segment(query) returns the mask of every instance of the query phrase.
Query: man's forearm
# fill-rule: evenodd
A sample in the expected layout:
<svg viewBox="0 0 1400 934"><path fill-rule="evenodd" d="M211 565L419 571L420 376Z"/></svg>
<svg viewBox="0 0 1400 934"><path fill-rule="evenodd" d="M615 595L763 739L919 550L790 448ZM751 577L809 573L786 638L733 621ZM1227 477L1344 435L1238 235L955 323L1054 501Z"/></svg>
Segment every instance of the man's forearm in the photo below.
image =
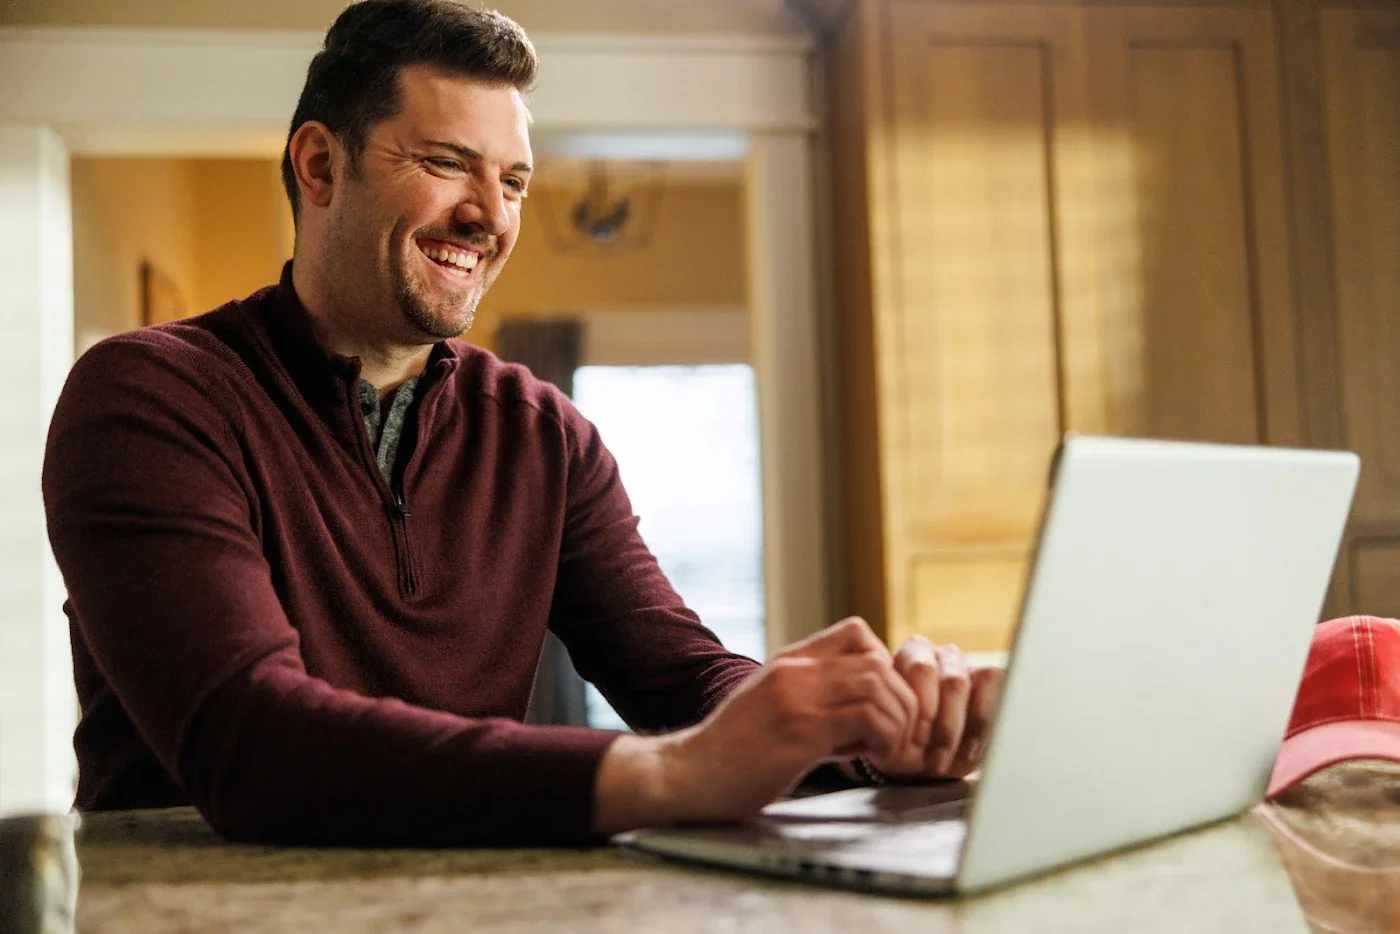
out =
<svg viewBox="0 0 1400 934"><path fill-rule="evenodd" d="M178 754L166 754L179 781L212 826L230 838L251 842L305 845L580 845L592 840L592 791L599 763L617 735L571 727L528 727L503 718L474 719L336 689L300 671L287 651L283 661L260 662L213 694L195 719Z"/></svg>

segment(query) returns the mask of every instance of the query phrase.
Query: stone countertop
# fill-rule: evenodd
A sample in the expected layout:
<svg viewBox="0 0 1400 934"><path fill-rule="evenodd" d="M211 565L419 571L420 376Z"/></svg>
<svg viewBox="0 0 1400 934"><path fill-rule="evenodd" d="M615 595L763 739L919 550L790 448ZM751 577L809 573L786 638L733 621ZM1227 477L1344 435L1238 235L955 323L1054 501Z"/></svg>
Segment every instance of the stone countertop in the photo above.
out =
<svg viewBox="0 0 1400 934"><path fill-rule="evenodd" d="M1364 761L1328 769L1276 803L1222 824L970 899L934 900L868 895L718 870L677 865L616 850L374 850L261 847L225 843L190 809L86 815L76 841L81 871L77 929L86 932L240 931L532 931L553 927L569 931L882 932L1172 932L1400 931L1400 767Z"/></svg>

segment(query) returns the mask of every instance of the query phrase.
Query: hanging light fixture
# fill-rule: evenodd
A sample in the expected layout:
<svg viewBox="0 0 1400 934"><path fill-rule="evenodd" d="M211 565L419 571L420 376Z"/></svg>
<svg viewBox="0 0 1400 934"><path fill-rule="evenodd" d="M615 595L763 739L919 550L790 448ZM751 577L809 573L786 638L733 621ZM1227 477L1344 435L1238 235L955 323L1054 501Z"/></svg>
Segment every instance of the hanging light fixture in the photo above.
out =
<svg viewBox="0 0 1400 934"><path fill-rule="evenodd" d="M575 204L570 219L575 230L591 240L601 244L615 243L631 216L631 199L624 196L614 200L608 184L606 163L596 161L590 167L587 195Z"/></svg>
<svg viewBox="0 0 1400 934"><path fill-rule="evenodd" d="M587 163L583 179L570 182L568 171L558 171L537 189L544 214L544 228L551 248L561 252L584 250L615 251L645 249L651 242L659 212L664 186L664 168L662 163L622 163L594 160Z"/></svg>

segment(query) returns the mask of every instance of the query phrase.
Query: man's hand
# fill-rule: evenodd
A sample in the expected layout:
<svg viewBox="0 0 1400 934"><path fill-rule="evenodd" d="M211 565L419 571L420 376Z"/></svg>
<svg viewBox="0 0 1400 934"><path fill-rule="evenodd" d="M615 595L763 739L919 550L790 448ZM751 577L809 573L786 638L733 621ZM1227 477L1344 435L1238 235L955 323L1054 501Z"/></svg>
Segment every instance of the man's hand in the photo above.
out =
<svg viewBox="0 0 1400 934"><path fill-rule="evenodd" d="M605 834L648 824L742 820L756 815L762 807L792 788L811 767L827 759L864 754L876 762L904 761L916 746L915 723L922 705L910 684L922 683L897 670L895 659L862 619L850 618L782 651L735 690L699 725L659 737L622 736L610 747L599 768L595 798L594 830Z"/></svg>
<svg viewBox="0 0 1400 934"><path fill-rule="evenodd" d="M909 778L964 777L979 767L1004 680L1004 672L997 668L970 669L957 646L936 646L919 634L906 641L894 656L894 667L919 697L913 742L892 756L882 752L867 756L874 766L889 775Z"/></svg>

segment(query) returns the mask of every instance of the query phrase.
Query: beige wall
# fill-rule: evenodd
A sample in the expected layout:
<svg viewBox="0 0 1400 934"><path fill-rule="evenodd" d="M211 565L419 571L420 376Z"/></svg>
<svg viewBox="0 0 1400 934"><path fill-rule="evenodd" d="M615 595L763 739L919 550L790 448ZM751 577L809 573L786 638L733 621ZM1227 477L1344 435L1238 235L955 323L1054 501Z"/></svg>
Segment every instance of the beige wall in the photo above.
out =
<svg viewBox="0 0 1400 934"><path fill-rule="evenodd" d="M552 32L736 33L793 35L802 33L801 23L782 0L542 0L495 0L487 5L515 18L529 31ZM343 0L247 0L238 4L220 0L89 0L8 0L0 5L0 25L89 25L143 27L252 28L323 30L346 4Z"/></svg>
<svg viewBox="0 0 1400 934"><path fill-rule="evenodd" d="M172 280L188 300L192 300L197 279L194 240L195 171L190 160L74 158L71 167L74 259L74 340L79 353L101 338L139 326L139 266L146 258Z"/></svg>
<svg viewBox="0 0 1400 934"><path fill-rule="evenodd" d="M586 310L735 309L744 307L744 286L741 189L737 182L670 186L664 192L653 238L645 251L613 252L595 249L563 253L552 247L546 232L543 210L559 213L568 205L547 202L536 194L526 201L520 238L512 258L480 308L476 325L468 337L489 346L494 328L502 318L516 316L545 316Z"/></svg>
<svg viewBox="0 0 1400 934"><path fill-rule="evenodd" d="M139 267L146 258L177 287L189 314L199 313L275 281L288 248L282 222L285 205L274 160L151 159L139 158L75 158L72 163L74 242L74 300L75 344L79 353L101 338L141 325Z"/></svg>
<svg viewBox="0 0 1400 934"><path fill-rule="evenodd" d="M290 256L291 244L285 238L284 215L289 223L290 214L281 184L279 166L275 160L231 159L227 160L193 159L195 198L193 242L197 260L197 277L194 288L195 309L202 311L246 295L277 280L284 260Z"/></svg>

